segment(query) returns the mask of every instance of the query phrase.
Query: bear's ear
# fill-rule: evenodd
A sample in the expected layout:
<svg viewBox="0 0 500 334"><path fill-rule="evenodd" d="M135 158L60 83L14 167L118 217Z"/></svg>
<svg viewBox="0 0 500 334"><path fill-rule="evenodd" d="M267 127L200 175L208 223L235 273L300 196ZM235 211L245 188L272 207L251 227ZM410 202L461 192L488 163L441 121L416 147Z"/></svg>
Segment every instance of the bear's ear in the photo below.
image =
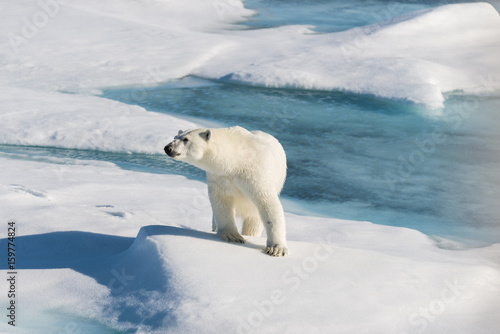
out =
<svg viewBox="0 0 500 334"><path fill-rule="evenodd" d="M183 133L183 130L179 130L178 132L178 136L179 135Z"/></svg>
<svg viewBox="0 0 500 334"><path fill-rule="evenodd" d="M204 132L200 133L200 136L207 141L210 139L211 135L211 131L212 130L208 129Z"/></svg>

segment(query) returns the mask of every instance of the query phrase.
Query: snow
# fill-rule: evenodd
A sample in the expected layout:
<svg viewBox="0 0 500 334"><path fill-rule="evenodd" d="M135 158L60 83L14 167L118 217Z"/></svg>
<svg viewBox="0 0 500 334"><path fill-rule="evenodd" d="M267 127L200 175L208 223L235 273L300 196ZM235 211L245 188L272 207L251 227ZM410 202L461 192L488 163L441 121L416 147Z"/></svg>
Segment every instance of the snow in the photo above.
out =
<svg viewBox="0 0 500 334"><path fill-rule="evenodd" d="M437 242L414 230L350 221L294 215L285 207L291 256L278 259L263 254L265 238L250 238L244 246L219 242L211 232L211 211L205 183L175 175L159 175L122 170L112 163L56 158L41 161L3 152L0 156L0 222L16 221L17 232L19 284L17 334L38 331L108 333L111 329L143 333L220 332L252 333L303 332L372 333L493 333L500 324L500 264L498 244L476 249L449 250L445 239ZM153 85L190 75L254 85L349 91L411 101L434 107L442 106L443 93L455 90L477 93L498 91L496 55L499 49L500 18L489 4L448 5L368 27L332 34L314 34L309 26L290 26L260 30L238 30L235 23L253 14L239 0L166 2L150 0L132 1L67 1L45 0L1 3L0 29L6 36L0 42L0 144L47 146L122 152L158 153L179 129L196 127L197 123L96 97L104 87ZM13 333L5 320L0 322L1 332ZM2 251L0 268L5 275L7 261ZM7 239L0 239L0 249L6 250ZM137 100L148 91L138 90ZM402 42L392 45L395 38Z"/></svg>
<svg viewBox="0 0 500 334"><path fill-rule="evenodd" d="M364 222L286 215L291 255L282 259L272 258L263 253L266 237L250 238L245 245L230 244L218 240L211 232L211 211L204 183L172 175L158 175L121 170L112 164L69 160L58 166L51 163L20 161L4 154L0 159L2 166L1 182L2 220L15 219L19 235L16 242L20 250L18 257L20 286L18 333L29 332L31 319L43 319L56 328L84 325L70 319L88 319L104 327L154 333L203 332L207 333L234 332L248 333L315 332L404 333L421 332L492 333L498 325L500 273L499 245L461 251L442 249L426 236L414 230L376 225ZM3 322L0 329L9 332L9 327Z"/></svg>
<svg viewBox="0 0 500 334"><path fill-rule="evenodd" d="M485 3L473 4L449 5L404 15L387 21L338 33L316 34L307 26L287 26L266 30L266 37L262 36L262 31L240 32L239 37L240 44L233 50L213 59L197 73L202 76L219 78L233 82L260 85L268 87L285 87L305 89L342 90L414 102L433 108L443 107L444 93L459 90L469 93L498 93L500 86L491 76L500 73L500 63L494 55L500 53L500 17L491 5Z"/></svg>
<svg viewBox="0 0 500 334"><path fill-rule="evenodd" d="M183 1L182 6L160 1L128 1L118 4L112 1L68 1L44 0L7 4L0 15L0 29L6 36L0 42L1 57L0 84L13 85L29 88L82 92L92 92L103 87L141 83L152 84L188 75L208 57L222 47L226 42L215 34L200 31L226 28L234 18L253 13L242 8L241 3L220 0L220 4L229 3L221 13L219 7L200 0Z"/></svg>
<svg viewBox="0 0 500 334"><path fill-rule="evenodd" d="M143 108L97 97L53 92L44 92L28 89L6 87L0 91L0 123L4 125L0 131L0 142L4 144L41 146L99 150L104 151L146 153L161 153L164 147L180 129L187 129L200 127L195 123L159 113L148 112Z"/></svg>
<svg viewBox="0 0 500 334"><path fill-rule="evenodd" d="M0 29L7 36L0 41L0 86L14 86L39 90L95 93L104 87L136 84L151 85L190 75L245 84L306 89L342 90L420 103L433 108L443 107L444 94L459 90L475 94L498 94L500 85L495 78L500 69L496 54L500 53L500 17L492 6L485 3L453 4L409 14L372 25L335 33L317 34L308 26L286 26L270 29L238 30L234 24L255 14L245 9L240 1L219 0L211 3L197 0L185 1L181 4L156 1L124 1L118 6L112 1L69 1L44 0L5 4L0 17Z"/></svg>

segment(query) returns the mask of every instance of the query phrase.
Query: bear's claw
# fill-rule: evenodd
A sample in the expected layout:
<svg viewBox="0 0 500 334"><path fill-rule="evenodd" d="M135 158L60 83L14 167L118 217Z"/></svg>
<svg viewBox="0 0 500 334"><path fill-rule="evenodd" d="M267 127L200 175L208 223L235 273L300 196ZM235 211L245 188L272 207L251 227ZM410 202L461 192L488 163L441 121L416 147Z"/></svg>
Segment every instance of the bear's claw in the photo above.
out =
<svg viewBox="0 0 500 334"><path fill-rule="evenodd" d="M231 234L227 233L229 234L222 234L220 235L221 239L227 241L227 242L240 243L245 243L245 240L241 235L237 234Z"/></svg>
<svg viewBox="0 0 500 334"><path fill-rule="evenodd" d="M287 255L289 252L287 247L278 245L273 245L275 246L270 246L266 247L265 252L271 256L278 257Z"/></svg>

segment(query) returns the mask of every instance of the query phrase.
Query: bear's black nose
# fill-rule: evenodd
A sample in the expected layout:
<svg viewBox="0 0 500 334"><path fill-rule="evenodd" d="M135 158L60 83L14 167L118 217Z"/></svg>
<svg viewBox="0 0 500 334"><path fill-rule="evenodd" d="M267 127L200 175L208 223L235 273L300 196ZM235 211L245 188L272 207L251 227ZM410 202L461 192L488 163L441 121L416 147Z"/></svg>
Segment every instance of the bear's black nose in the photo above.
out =
<svg viewBox="0 0 500 334"><path fill-rule="evenodd" d="M165 146L164 150L167 155L171 156L172 155L173 147L172 149L172 145L171 143L169 144L166 146Z"/></svg>

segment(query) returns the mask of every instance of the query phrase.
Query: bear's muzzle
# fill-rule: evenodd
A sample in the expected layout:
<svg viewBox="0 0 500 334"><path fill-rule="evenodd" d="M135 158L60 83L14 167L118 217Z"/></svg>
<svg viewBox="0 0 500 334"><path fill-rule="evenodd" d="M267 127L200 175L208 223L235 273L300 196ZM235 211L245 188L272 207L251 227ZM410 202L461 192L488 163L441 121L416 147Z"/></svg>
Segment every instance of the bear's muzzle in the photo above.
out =
<svg viewBox="0 0 500 334"><path fill-rule="evenodd" d="M164 150L167 155L171 157L176 157L174 156L180 155L180 154L174 151L173 147L173 143L170 143L166 146L165 146Z"/></svg>

